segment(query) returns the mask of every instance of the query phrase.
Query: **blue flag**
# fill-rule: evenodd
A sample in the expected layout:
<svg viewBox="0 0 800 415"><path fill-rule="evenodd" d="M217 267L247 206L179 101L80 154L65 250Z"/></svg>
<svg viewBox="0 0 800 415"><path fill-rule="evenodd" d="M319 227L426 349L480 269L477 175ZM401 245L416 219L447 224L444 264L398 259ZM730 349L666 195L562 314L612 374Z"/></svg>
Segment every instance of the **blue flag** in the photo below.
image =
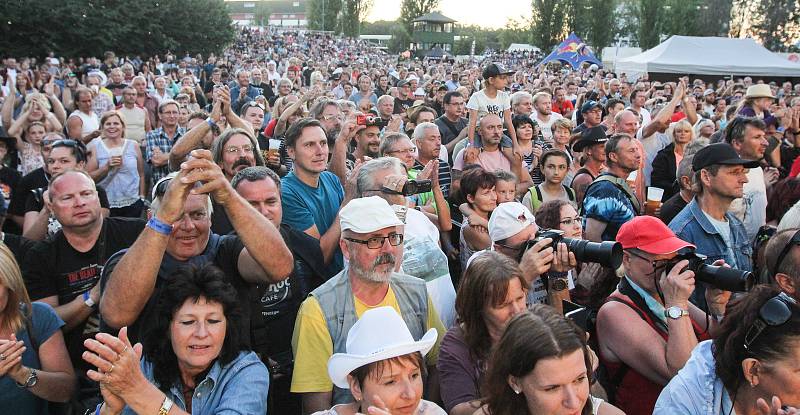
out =
<svg viewBox="0 0 800 415"><path fill-rule="evenodd" d="M570 33L570 35L555 48L545 59L540 62L540 65L556 60L568 63L576 70L583 62L587 62L591 64L596 64L602 68L602 63L597 59L589 47L574 33Z"/></svg>

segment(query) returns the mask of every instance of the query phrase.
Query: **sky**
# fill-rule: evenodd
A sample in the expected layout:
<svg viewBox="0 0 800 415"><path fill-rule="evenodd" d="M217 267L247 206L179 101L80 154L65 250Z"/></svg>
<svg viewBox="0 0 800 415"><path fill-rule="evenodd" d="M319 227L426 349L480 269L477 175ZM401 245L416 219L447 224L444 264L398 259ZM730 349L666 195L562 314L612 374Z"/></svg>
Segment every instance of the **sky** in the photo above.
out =
<svg viewBox="0 0 800 415"><path fill-rule="evenodd" d="M530 0L498 0L494 2L483 0L441 0L439 11L446 16L458 21L459 24L469 25L474 24L491 28L499 28L504 26L509 18L520 19L521 17L529 18L531 14ZM401 0L375 0L370 14L367 18L368 21L383 20L393 20L399 17Z"/></svg>

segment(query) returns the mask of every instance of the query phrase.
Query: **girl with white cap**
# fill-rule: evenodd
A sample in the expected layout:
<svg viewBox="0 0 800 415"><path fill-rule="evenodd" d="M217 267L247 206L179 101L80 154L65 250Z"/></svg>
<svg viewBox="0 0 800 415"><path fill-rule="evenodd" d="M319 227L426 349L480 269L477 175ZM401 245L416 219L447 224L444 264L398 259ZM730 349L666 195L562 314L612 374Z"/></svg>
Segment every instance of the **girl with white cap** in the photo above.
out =
<svg viewBox="0 0 800 415"><path fill-rule="evenodd" d="M415 341L401 316L392 307L378 307L365 312L348 333L345 353L337 353L331 356L328 362L328 373L333 383L338 387L350 389L356 401L352 403L337 405L328 410L317 412L313 415L347 415L362 414L385 415L446 415L445 411L433 403L422 399L423 381L425 374L424 356L435 344L437 337L436 329L430 329L419 341Z"/></svg>

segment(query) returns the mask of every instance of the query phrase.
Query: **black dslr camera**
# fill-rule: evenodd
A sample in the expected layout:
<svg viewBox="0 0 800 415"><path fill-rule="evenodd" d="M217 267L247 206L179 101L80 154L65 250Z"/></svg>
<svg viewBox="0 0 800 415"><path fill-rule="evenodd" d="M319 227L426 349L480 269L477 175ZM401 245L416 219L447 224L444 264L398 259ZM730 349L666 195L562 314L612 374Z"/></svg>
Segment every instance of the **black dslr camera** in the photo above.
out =
<svg viewBox="0 0 800 415"><path fill-rule="evenodd" d="M610 241L606 241L599 243L586 240L569 238L563 237L564 232L559 230L551 229L540 229L536 234L536 238L528 241L523 253L535 244L544 239L548 238L552 238L552 247L555 253L558 243L565 243L569 251L573 252L578 262L591 262L598 263L605 267L616 269L622 264L622 248L620 242Z"/></svg>
<svg viewBox="0 0 800 415"><path fill-rule="evenodd" d="M716 288L727 291L736 292L745 292L750 290L754 286L756 282L754 274L750 272L726 267L709 265L705 263L707 256L698 254L692 249L685 249L678 252L678 255L672 259L668 270L677 263L683 260L688 260L689 262L687 269L693 271L696 279Z"/></svg>
<svg viewBox="0 0 800 415"><path fill-rule="evenodd" d="M432 180L408 180L404 185L402 191L403 195L408 196L416 194L428 192L432 190Z"/></svg>

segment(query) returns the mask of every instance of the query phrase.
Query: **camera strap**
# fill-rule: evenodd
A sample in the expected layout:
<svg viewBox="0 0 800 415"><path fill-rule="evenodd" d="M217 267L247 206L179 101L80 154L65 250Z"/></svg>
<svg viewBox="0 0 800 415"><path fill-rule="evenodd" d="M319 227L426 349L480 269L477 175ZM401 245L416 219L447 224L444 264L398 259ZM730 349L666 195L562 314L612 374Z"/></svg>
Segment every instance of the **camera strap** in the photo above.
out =
<svg viewBox="0 0 800 415"><path fill-rule="evenodd" d="M603 173L594 180L585 191L584 195L588 193L589 189L594 185L603 181L607 181L615 185L628 199L634 209L636 215L641 215L641 206L639 201L628 184L626 180L613 175L609 173Z"/></svg>
<svg viewBox="0 0 800 415"><path fill-rule="evenodd" d="M636 313L645 320L665 337L668 332L667 327L663 320L655 315L640 294L631 286L626 277L623 277L618 285L618 289L620 293L628 297L638 309Z"/></svg>

